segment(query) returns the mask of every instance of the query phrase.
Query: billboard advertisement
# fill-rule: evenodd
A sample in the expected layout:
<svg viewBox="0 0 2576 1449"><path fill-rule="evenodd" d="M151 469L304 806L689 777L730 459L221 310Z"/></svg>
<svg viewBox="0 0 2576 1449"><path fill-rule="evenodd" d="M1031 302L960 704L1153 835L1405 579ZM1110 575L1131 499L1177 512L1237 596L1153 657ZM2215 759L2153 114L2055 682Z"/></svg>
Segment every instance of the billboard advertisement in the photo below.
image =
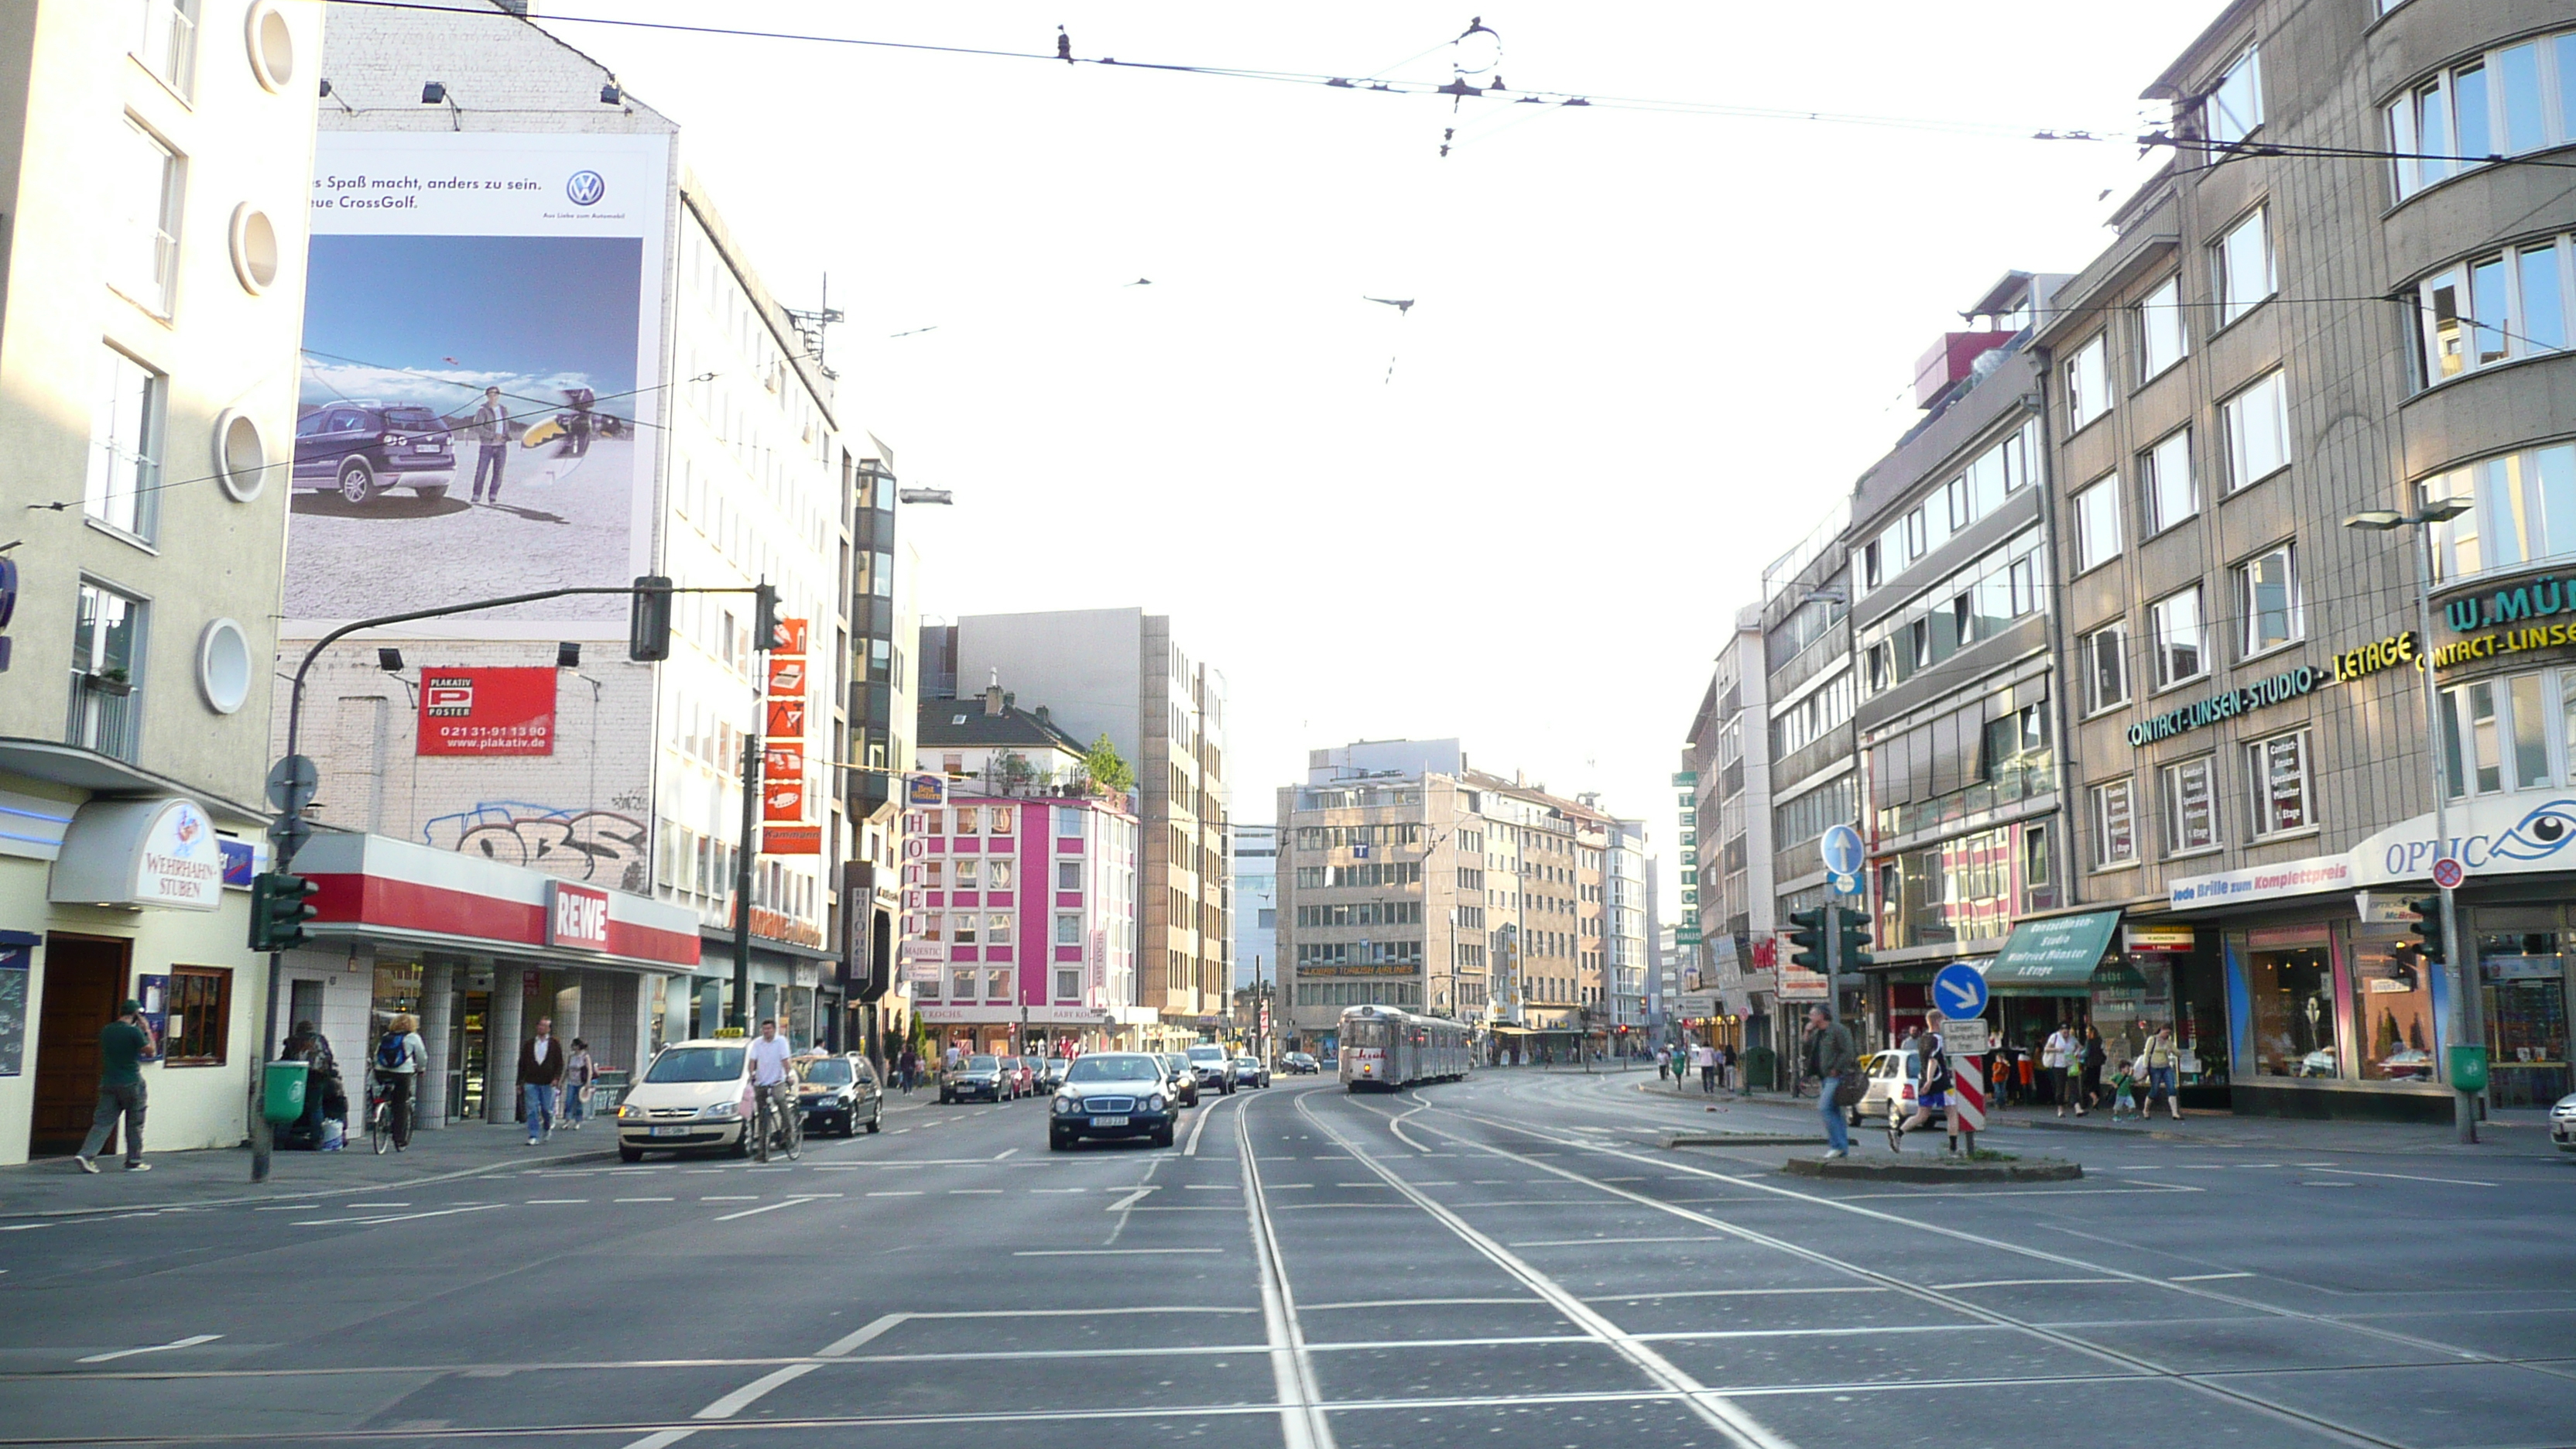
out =
<svg viewBox="0 0 2576 1449"><path fill-rule="evenodd" d="M544 756L553 754L558 672L555 668L423 669L415 752L422 756Z"/></svg>
<svg viewBox="0 0 2576 1449"><path fill-rule="evenodd" d="M650 569L660 397L661 305L671 160L668 136L324 132L318 135L284 614L290 622L339 620L562 586L621 586ZM476 616L528 624L625 619L623 596L550 600Z"/></svg>

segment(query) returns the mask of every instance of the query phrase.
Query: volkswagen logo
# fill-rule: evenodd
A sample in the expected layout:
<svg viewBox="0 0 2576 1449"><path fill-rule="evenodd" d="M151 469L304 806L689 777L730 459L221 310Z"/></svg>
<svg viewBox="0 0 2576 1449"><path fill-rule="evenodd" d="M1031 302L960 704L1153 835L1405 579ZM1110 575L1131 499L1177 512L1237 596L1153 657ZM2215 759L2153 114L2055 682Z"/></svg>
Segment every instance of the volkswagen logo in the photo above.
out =
<svg viewBox="0 0 2576 1449"><path fill-rule="evenodd" d="M601 202L605 192L605 181L598 172L586 169L574 173L569 179L566 186L566 194L575 205L587 207Z"/></svg>

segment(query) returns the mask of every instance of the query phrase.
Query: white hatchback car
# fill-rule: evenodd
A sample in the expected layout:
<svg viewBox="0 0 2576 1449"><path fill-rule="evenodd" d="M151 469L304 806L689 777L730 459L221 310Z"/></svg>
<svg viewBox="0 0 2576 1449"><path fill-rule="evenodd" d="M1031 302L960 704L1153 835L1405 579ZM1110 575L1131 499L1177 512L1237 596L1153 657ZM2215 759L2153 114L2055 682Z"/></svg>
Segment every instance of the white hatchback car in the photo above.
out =
<svg viewBox="0 0 2576 1449"><path fill-rule="evenodd" d="M748 1089L745 1038L686 1040L661 1047L617 1109L618 1148L621 1161L636 1162L646 1150L721 1150L740 1155L745 1147L742 1103Z"/></svg>
<svg viewBox="0 0 2576 1449"><path fill-rule="evenodd" d="M2550 1121L2552 1140L2561 1152L2576 1153L2576 1094L2570 1094L2557 1101L2551 1110Z"/></svg>
<svg viewBox="0 0 2576 1449"><path fill-rule="evenodd" d="M1891 1049L1873 1053L1864 1064L1866 1083L1862 1098L1847 1109L1846 1119L1850 1125L1859 1126L1866 1115L1899 1120L1912 1116L1918 1105L1921 1076L1917 1052L1911 1050Z"/></svg>

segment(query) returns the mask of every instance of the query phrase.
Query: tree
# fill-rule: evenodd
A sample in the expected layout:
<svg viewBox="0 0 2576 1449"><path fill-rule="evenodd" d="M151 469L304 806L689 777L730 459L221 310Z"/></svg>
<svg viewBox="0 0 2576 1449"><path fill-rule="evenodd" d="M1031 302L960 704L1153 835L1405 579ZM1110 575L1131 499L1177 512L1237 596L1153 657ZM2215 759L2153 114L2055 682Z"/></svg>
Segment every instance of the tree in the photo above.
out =
<svg viewBox="0 0 2576 1449"><path fill-rule="evenodd" d="M999 786L1006 793L1026 788L1035 778L1037 772L1025 756L1014 750L1002 750L995 753L987 767L987 783Z"/></svg>
<svg viewBox="0 0 2576 1449"><path fill-rule="evenodd" d="M1135 777L1132 769L1118 753L1105 731L1093 741L1083 761L1084 771L1097 787L1122 796L1135 787Z"/></svg>

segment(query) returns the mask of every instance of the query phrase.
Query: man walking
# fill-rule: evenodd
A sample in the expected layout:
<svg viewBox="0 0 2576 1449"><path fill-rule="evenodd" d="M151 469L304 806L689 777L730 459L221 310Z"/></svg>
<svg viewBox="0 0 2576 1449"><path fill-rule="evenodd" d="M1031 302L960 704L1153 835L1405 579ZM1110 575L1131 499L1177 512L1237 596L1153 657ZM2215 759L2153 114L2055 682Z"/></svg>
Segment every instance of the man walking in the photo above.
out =
<svg viewBox="0 0 2576 1449"><path fill-rule="evenodd" d="M100 1034L100 1080L93 1124L76 1159L82 1171L93 1174L99 1171L95 1158L123 1118L125 1165L127 1171L150 1171L150 1165L142 1160L147 1094L139 1069L141 1062L156 1052L138 1000L128 999L121 1002L117 1017Z"/></svg>
<svg viewBox="0 0 2576 1449"><path fill-rule="evenodd" d="M1857 1073L1858 1056L1848 1029L1833 1019L1824 1005L1810 1007L1807 1046L1809 1065L1819 1081L1819 1109L1824 1122L1828 1143L1827 1158L1849 1157L1849 1138L1843 1103L1850 1074Z"/></svg>
<svg viewBox="0 0 2576 1449"><path fill-rule="evenodd" d="M479 447L472 489L473 502L498 502L509 443L509 415L498 386L488 387L469 430ZM488 476L488 501L486 494Z"/></svg>
<svg viewBox="0 0 2576 1449"><path fill-rule="evenodd" d="M535 1036L523 1044L517 1069L524 1099L528 1134L527 1145L534 1146L551 1131L556 1111L557 1087L565 1074L567 1058L563 1046L551 1037L551 1020L543 1017L536 1023Z"/></svg>

